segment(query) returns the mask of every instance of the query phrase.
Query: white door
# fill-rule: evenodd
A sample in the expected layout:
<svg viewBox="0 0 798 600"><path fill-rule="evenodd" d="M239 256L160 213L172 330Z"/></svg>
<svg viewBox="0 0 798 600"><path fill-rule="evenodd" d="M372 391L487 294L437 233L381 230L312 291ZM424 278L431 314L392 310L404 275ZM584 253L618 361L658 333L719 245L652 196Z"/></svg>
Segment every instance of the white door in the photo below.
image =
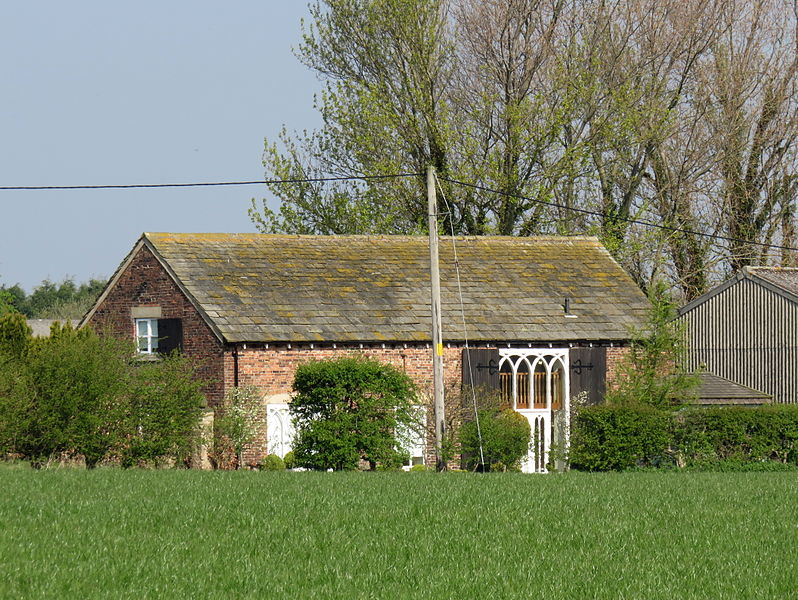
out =
<svg viewBox="0 0 798 600"><path fill-rule="evenodd" d="M291 420L287 403L281 403L279 404L267 404L267 445L268 453L277 455L283 458L292 449L292 445L295 433Z"/></svg>

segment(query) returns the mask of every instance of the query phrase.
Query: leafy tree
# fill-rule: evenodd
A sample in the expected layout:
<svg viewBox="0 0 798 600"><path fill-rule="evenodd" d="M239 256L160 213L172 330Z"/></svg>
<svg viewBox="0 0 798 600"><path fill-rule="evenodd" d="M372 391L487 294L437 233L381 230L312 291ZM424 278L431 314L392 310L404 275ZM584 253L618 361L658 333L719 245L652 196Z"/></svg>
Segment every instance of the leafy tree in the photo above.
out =
<svg viewBox="0 0 798 600"><path fill-rule="evenodd" d="M798 172L798 52L796 3L783 0L732 0L697 2L669 0L318 0L311 5L311 18L296 56L322 79L326 88L316 101L324 126L316 132L288 133L267 142L263 160L269 178L350 177L419 173L432 163L441 177L443 232L514 235L589 233L598 236L644 289L663 278L686 299L696 297L735 268L749 264L796 264L796 252L786 249L779 255L756 244L773 242L794 247ZM253 204L249 214L260 230L296 233L414 233L425 230L424 181L420 176L270 187L281 203L277 213ZM681 231L659 230L632 223L630 219L652 221ZM716 234L741 240L708 241Z"/></svg>
<svg viewBox="0 0 798 600"><path fill-rule="evenodd" d="M34 318L67 319L77 319L82 317L88 310L106 285L104 280L93 279L78 285L71 279L67 278L57 285L46 279L38 286L34 290L27 300L27 304L30 315Z"/></svg>
<svg viewBox="0 0 798 600"><path fill-rule="evenodd" d="M10 287L0 286L0 315L11 311L15 311L24 313L24 305L26 296L24 290L18 285Z"/></svg>
<svg viewBox="0 0 798 600"><path fill-rule="evenodd" d="M14 299L12 295L4 289L0 289L0 316L5 314L16 310L14 306Z"/></svg>
<svg viewBox="0 0 798 600"><path fill-rule="evenodd" d="M19 285L8 287L0 286L0 313L2 312L3 300L12 307L24 314L29 318L34 318L68 320L81 318L91 307L106 285L106 281L101 279L91 279L78 285L70 277L57 284L45 279L28 296Z"/></svg>
<svg viewBox="0 0 798 600"><path fill-rule="evenodd" d="M342 175L391 175L399 171L421 172L432 163L441 175L449 174L450 142L455 131L445 93L451 77L452 52L443 32L447 26L445 3L438 0L326 0L309 5L313 22L305 32L296 56L328 82L316 104L326 124L322 131L300 134L295 139L284 130L280 137L285 154L272 142L267 142L263 161L269 173L282 178L312 177L328 173ZM253 204L250 214L260 229L302 233L399 233L425 228L426 208L423 178L372 180L366 183L342 182L333 185L303 184L294 187L274 186L270 190L284 201L277 216L264 204L260 210ZM464 223L456 229L469 229Z"/></svg>
<svg viewBox="0 0 798 600"><path fill-rule="evenodd" d="M389 467L401 465L406 456L396 432L412 430L418 426L414 409L415 387L408 376L389 365L359 357L346 357L337 360L312 361L299 366L296 372L293 387L296 394L290 405L290 412L295 424L294 459L299 466L316 469L356 470L364 460L372 471L379 465Z"/></svg>
<svg viewBox="0 0 798 600"><path fill-rule="evenodd" d="M677 315L676 307L662 283L654 287L650 295L652 305L647 325L643 330L634 332L629 352L620 365L618 380L610 386L605 395L606 404L618 406L648 405L657 408L664 408L680 406L694 397L698 380L695 375L686 371L683 366L685 338L683 329L675 319Z"/></svg>
<svg viewBox="0 0 798 600"><path fill-rule="evenodd" d="M10 311L4 314L0 314L0 360L5 359L21 360L25 355L32 341L31 337L32 333L30 328L27 324L25 317L20 312Z"/></svg>

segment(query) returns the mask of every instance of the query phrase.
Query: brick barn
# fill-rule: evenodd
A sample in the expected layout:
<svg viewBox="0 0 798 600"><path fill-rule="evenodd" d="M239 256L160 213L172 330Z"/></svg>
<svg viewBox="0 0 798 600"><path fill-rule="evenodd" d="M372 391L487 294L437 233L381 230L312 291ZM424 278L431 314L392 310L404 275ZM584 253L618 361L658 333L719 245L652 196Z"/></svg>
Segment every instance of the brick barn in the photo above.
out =
<svg viewBox="0 0 798 600"><path fill-rule="evenodd" d="M306 236L251 234L197 234L143 233L82 323L136 342L143 357L177 349L201 361L209 407L218 406L230 388L251 383L263 393L264 411L257 441L245 457L253 463L269 452L284 455L290 448L292 431L287 409L295 367L302 362L357 353L389 363L408 373L420 388L430 434L410 448L414 462L433 462L432 413L429 403L432 373L428 239L418 236ZM525 471L544 470L558 415L566 415L570 399L581 393L598 403L629 338L631 328L641 328L649 307L646 298L595 237L460 237L440 239L440 252L445 380L453 386L472 382L497 388L511 405L529 419L535 433Z"/></svg>

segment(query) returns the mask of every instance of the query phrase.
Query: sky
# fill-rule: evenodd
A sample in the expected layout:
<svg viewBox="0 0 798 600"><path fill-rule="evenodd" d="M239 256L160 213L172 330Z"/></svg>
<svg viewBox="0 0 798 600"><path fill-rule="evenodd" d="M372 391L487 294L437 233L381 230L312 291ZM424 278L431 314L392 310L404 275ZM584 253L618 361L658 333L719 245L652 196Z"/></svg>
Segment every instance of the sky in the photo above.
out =
<svg viewBox="0 0 798 600"><path fill-rule="evenodd" d="M322 85L291 53L301 39L301 19L309 17L305 0L237 0L233 2L186 0L123 2L46 0L35 2L5 2L0 5L0 186L83 185L263 180L263 138L275 139L284 123L289 130L316 129L321 121L313 106L313 96ZM58 282L69 276L79 283L95 277L109 277L144 231L199 232L255 232L247 213L251 199L268 197L262 186L138 190L0 191L0 286L19 284L29 292L44 279Z"/></svg>

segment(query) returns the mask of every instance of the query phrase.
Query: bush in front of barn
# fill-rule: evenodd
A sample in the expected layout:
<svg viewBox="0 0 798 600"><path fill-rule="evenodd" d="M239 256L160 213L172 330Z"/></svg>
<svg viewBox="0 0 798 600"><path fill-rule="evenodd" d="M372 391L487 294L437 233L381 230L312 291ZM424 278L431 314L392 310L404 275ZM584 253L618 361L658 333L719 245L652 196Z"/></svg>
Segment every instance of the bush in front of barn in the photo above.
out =
<svg viewBox="0 0 798 600"><path fill-rule="evenodd" d="M285 471L287 467L284 459L277 455L273 454L267 454L260 462L258 466L259 470L266 471Z"/></svg>
<svg viewBox="0 0 798 600"><path fill-rule="evenodd" d="M677 459L680 465L691 466L711 465L721 462L755 463L772 462L788 464L798 464L798 405L768 405L756 408L742 407L687 408L675 415L674 437L673 444L677 451Z"/></svg>
<svg viewBox="0 0 798 600"><path fill-rule="evenodd" d="M527 455L530 442L531 428L528 419L512 409L484 408L478 411L478 420L470 420L463 423L460 430L460 441L465 469L471 470L480 469L494 471L520 471L523 458Z"/></svg>
<svg viewBox="0 0 798 600"><path fill-rule="evenodd" d="M65 458L82 459L90 469L105 459L125 465L162 462L180 462L189 457L199 438L199 422L204 401L193 363L176 354L161 361L143 362L136 360L133 347L110 336L98 336L89 329L77 330L55 323L48 338L32 338L22 316L14 313L0 316L0 455L30 460L34 466Z"/></svg>
<svg viewBox="0 0 798 600"><path fill-rule="evenodd" d="M572 417L569 456L570 466L575 469L591 471L603 471L622 470L638 466L659 466L669 460L669 447L672 437L672 425L671 412L644 405L626 406L599 405L582 407L575 411Z"/></svg>
<svg viewBox="0 0 798 600"><path fill-rule="evenodd" d="M571 427L570 466L575 469L591 471L613 471L647 467L723 470L747 470L798 464L798 405L771 405L760 407L689 407L678 411L662 410L645 406L584 406L573 413Z"/></svg>
<svg viewBox="0 0 798 600"><path fill-rule="evenodd" d="M298 366L292 388L296 394L289 409L296 427L296 437L293 445L294 459L297 466L317 470L354 470L366 466L371 469L400 467L407 458L399 432L419 429L415 386L408 376L390 365L356 356L332 360L310 361Z"/></svg>

